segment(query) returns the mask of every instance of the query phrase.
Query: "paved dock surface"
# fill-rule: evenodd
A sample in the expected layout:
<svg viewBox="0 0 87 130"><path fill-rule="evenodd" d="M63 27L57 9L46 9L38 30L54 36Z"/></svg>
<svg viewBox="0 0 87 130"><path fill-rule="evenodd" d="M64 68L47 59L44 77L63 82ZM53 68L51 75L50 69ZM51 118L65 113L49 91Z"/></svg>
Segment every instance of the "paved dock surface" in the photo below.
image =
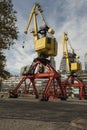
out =
<svg viewBox="0 0 87 130"><path fill-rule="evenodd" d="M72 100L62 101L58 100L45 102L38 101L37 99L21 98L16 99L2 98L4 99L0 99L0 130L87 130L87 100Z"/></svg>

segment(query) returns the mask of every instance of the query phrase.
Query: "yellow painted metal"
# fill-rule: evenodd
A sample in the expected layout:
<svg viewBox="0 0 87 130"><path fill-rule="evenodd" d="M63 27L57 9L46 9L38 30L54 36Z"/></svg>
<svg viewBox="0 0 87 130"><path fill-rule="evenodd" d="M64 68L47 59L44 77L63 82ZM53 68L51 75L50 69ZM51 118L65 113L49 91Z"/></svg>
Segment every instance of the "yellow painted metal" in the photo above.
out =
<svg viewBox="0 0 87 130"><path fill-rule="evenodd" d="M69 56L68 49L68 45L67 44L68 38L66 33L64 33L62 37L62 45L63 53L63 57L67 58L66 59L67 69L69 73L71 69L70 66Z"/></svg>
<svg viewBox="0 0 87 130"><path fill-rule="evenodd" d="M57 54L58 46L57 48L58 44L55 38L45 37L43 37L41 38L37 40L36 40L35 44L35 48L34 46L36 52L40 53L40 52L45 54L49 56L56 56Z"/></svg>
<svg viewBox="0 0 87 130"><path fill-rule="evenodd" d="M81 71L81 63L77 62L73 62L75 63L71 63L71 70L74 71L79 71L77 72Z"/></svg>

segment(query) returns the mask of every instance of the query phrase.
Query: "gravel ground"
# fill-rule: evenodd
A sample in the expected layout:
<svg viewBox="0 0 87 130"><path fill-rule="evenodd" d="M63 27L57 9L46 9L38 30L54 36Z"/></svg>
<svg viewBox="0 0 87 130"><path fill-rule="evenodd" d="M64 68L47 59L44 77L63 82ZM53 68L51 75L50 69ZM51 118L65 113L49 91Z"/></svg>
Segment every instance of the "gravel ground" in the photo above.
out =
<svg viewBox="0 0 87 130"><path fill-rule="evenodd" d="M14 99L2 98L4 99L0 99L0 130L87 130L87 101L71 100L65 101L55 100L57 101L42 102L35 99L23 98Z"/></svg>

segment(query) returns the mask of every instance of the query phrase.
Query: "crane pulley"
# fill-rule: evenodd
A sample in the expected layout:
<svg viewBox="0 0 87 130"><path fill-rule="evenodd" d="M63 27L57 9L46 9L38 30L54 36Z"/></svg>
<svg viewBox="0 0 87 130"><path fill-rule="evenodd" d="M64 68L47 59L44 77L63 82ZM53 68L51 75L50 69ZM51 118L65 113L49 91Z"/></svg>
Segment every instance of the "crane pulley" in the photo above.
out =
<svg viewBox="0 0 87 130"><path fill-rule="evenodd" d="M34 30L32 32L34 37L34 41L35 45L34 46L34 50L38 53L38 57L46 58L50 56L56 56L57 54L57 48L58 44L56 40L57 39L53 37L54 31L54 30L49 27L46 22L43 16L43 12L42 14L43 10L42 11L41 6L37 3L35 3L33 7L29 16L28 22L25 30L24 33L27 34L28 32L29 27L32 20L33 18L34 20ZM37 15L40 15L43 23L44 23L44 26L40 27L39 25L38 27L37 20ZM48 34L51 34L51 36L48 36Z"/></svg>

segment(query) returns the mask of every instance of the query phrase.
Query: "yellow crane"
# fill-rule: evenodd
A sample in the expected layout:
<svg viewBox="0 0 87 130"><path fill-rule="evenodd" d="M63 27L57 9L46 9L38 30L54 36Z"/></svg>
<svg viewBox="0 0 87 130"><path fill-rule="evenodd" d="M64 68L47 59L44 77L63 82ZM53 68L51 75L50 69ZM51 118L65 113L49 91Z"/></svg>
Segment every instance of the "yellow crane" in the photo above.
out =
<svg viewBox="0 0 87 130"><path fill-rule="evenodd" d="M53 36L54 32L54 30L49 27L46 22L43 16L43 10L42 10L40 5L37 3L35 3L30 13L27 25L25 30L25 34L29 33L28 32L29 27L32 20L33 18L34 22L34 30L32 31L34 38L34 44L35 42L34 46L34 50L37 52L38 56L39 57L46 58L50 56L56 56L57 54L57 50L58 50L57 48L58 44L56 40ZM37 18L40 18L41 16L42 21L44 25L45 26L39 27L41 26L38 26ZM40 17L36 17L39 15L40 15ZM52 36L47 36L50 34Z"/></svg>
<svg viewBox="0 0 87 130"><path fill-rule="evenodd" d="M78 59L80 58L74 51L74 50L71 45L69 41L69 39L67 33L64 33L62 37L62 44L63 54L63 58L67 59L66 60L67 69L68 73L74 72L78 72L81 71L81 67L82 69L81 64ZM71 50L71 52L69 52L69 51L69 46Z"/></svg>

